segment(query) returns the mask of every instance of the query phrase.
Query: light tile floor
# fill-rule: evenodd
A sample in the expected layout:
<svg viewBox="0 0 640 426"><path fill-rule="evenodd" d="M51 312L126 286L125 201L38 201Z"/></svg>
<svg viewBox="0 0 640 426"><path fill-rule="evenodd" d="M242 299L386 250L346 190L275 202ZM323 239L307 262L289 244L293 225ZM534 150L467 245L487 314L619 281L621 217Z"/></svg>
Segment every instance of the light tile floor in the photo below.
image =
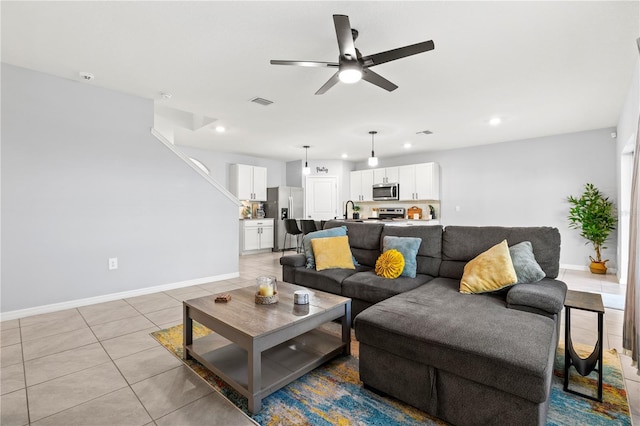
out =
<svg viewBox="0 0 640 426"><path fill-rule="evenodd" d="M4 426L17 425L201 425L206 424L233 425L254 424L250 419L206 385L193 373L149 336L149 332L178 324L182 321L182 300L253 285L255 277L262 275L281 276L278 253L241 256L239 278L45 314L0 323L0 391L0 424ZM571 289L616 295L624 294L624 288L617 284L612 276L599 277L586 272L563 270L560 277ZM573 341L592 344L596 341L597 318L595 314L573 310L572 315ZM630 365L630 358L621 355L634 423L640 425L640 377ZM621 350L622 311L606 309L604 347Z"/></svg>

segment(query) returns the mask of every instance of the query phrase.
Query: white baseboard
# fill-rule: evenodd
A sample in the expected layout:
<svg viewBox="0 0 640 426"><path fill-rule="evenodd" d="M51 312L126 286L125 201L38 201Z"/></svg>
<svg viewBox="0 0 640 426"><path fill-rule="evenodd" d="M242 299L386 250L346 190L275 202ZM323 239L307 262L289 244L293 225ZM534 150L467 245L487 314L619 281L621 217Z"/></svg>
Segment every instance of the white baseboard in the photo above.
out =
<svg viewBox="0 0 640 426"><path fill-rule="evenodd" d="M580 265L564 264L560 264L560 269L574 270L585 271L590 271L589 266L587 265ZM615 274L617 273L617 269L615 268L608 268L607 270L607 274Z"/></svg>
<svg viewBox="0 0 640 426"><path fill-rule="evenodd" d="M564 264L560 264L560 269L576 270L585 271L589 271L589 267L585 265L580 265Z"/></svg>
<svg viewBox="0 0 640 426"><path fill-rule="evenodd" d="M12 320L29 316L53 312L117 300L159 292L213 282L236 278L239 277L239 272L233 273L206 277L149 287L128 291L86 298L23 309L0 313L0 321Z"/></svg>

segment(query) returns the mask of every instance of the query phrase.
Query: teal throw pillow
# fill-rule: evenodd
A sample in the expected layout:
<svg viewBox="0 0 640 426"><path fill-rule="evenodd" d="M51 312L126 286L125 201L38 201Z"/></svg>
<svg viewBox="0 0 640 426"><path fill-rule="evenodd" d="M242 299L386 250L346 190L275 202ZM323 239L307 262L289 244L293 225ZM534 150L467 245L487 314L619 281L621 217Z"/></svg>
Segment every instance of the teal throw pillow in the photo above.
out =
<svg viewBox="0 0 640 426"><path fill-rule="evenodd" d="M526 283L535 283L543 279L546 275L545 273L535 259L531 242L527 241L524 241L509 247L509 250L512 261L517 277L517 284Z"/></svg>
<svg viewBox="0 0 640 426"><path fill-rule="evenodd" d="M323 230L311 232L303 236L303 246L304 252L306 259L306 268L315 269L315 258L313 252L311 241L315 238L325 238L330 237L343 236L347 235L347 226L342 226L340 227Z"/></svg>
<svg viewBox="0 0 640 426"><path fill-rule="evenodd" d="M406 276L412 278L416 278L417 268L417 255L421 242L421 238L407 237L385 236L383 240L383 252L392 249L399 251L403 256L405 261L405 265L401 276Z"/></svg>

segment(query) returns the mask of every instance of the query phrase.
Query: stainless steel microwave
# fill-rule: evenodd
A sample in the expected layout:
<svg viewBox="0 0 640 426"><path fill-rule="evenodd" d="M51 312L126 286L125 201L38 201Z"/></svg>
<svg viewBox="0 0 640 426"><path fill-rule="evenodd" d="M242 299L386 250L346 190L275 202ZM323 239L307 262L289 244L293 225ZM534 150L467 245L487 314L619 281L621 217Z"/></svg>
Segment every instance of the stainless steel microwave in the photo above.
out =
<svg viewBox="0 0 640 426"><path fill-rule="evenodd" d="M380 184L374 184L372 189L373 195L373 200L377 201L388 200L399 200L399 183L382 183Z"/></svg>

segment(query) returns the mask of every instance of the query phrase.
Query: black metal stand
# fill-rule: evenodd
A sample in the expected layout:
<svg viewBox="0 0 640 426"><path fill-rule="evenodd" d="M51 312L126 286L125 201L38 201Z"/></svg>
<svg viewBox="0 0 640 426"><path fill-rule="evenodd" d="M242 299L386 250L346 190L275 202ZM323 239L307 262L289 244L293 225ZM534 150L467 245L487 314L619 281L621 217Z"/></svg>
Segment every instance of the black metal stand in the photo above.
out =
<svg viewBox="0 0 640 426"><path fill-rule="evenodd" d="M564 391L597 401L602 402L603 349L602 345L603 335L603 321L604 309L598 310L586 309L580 306L569 306L569 302L565 302L565 356L564 379ZM591 310L598 313L598 339L593 351L587 358L581 358L575 351L571 338L571 330L570 315L572 307L578 309ZM578 373L583 376L587 376L594 371L598 371L598 381L597 398L569 389L569 368L573 365Z"/></svg>

